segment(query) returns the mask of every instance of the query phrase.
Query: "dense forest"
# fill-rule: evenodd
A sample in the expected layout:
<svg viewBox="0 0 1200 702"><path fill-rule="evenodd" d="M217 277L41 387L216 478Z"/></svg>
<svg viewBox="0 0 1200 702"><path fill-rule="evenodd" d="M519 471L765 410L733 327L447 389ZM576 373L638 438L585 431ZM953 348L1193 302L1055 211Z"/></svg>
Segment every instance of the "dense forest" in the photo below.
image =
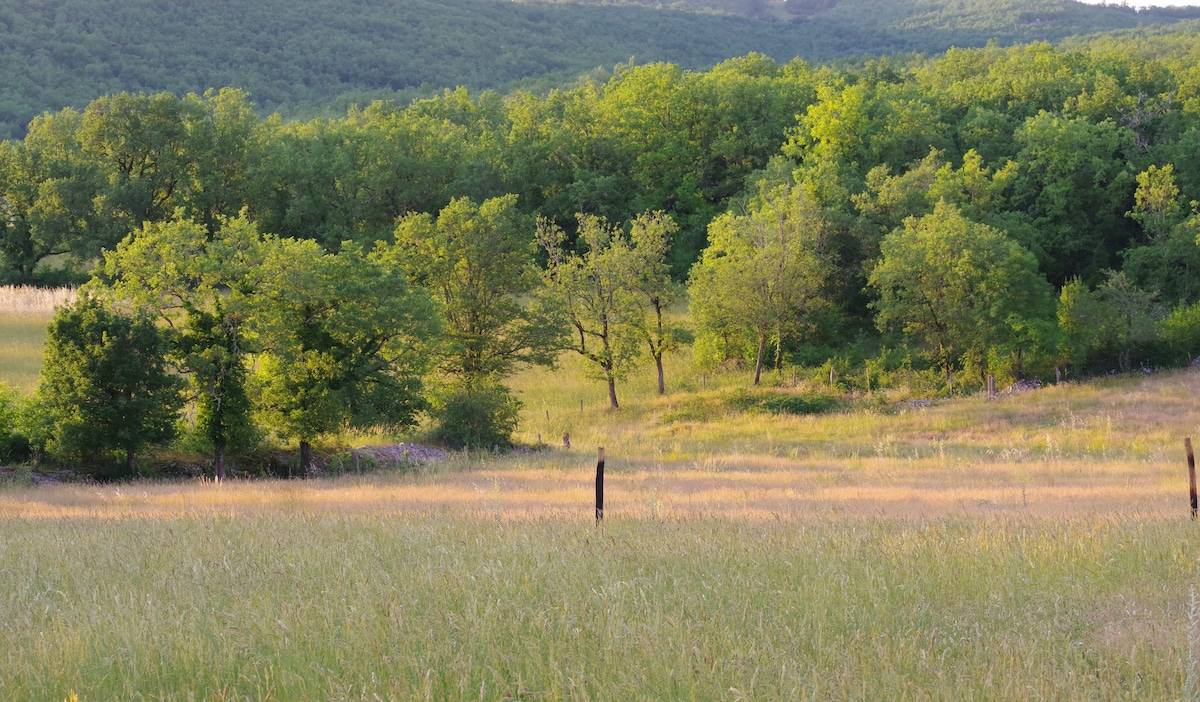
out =
<svg viewBox="0 0 1200 702"><path fill-rule="evenodd" d="M88 296L55 319L29 441L63 457L97 445L125 452L130 466L139 447L169 433L176 401L151 402L144 429L102 401L87 422L70 399L105 380L111 398L179 397L185 380L201 439L218 454L252 443L260 428L307 445L328 432L356 426L411 426L421 411L432 413L448 443L502 444L515 426L517 406L504 381L514 370L575 350L618 406L618 384L648 355L662 372L662 357L689 342L700 367L753 367L755 384L773 367L864 367L877 385L923 379L928 392L955 393L985 381L1069 377L1187 363L1200 352L1200 35L1157 29L1063 43L983 47L822 67L752 53L701 71L666 63L620 65L611 76L544 93L452 90L407 104L379 101L336 118L261 118L246 94L234 88L189 95L118 93L35 118L23 138L0 143L0 269L6 283L49 283L88 278ZM684 298L690 306L686 324L668 312Z"/></svg>
<svg viewBox="0 0 1200 702"><path fill-rule="evenodd" d="M635 59L637 63L669 62L685 69L705 69L727 59L756 51L783 63L797 56L811 62L902 52L939 53L951 47L1061 39L1068 36L1169 23L1198 16L1195 8L1134 11L1126 7L1086 5L1068 0L903 0L693 0L686 2L516 2L492 0L261 0L255 3L140 0L59 0L10 2L0 9L0 71L7 77L0 87L0 137L20 137L33 116L71 106L79 109L99 95L125 91L187 93L228 86L246 90L261 110L312 116L330 105L366 104L378 97L406 102L447 87L508 90L521 80L543 86L560 85L582 73Z"/></svg>

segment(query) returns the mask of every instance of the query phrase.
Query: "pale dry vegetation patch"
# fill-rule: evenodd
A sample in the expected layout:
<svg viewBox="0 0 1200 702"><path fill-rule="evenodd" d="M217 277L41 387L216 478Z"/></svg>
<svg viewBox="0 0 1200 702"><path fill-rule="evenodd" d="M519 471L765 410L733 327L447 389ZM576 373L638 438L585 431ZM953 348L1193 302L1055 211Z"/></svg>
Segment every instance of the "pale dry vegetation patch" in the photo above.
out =
<svg viewBox="0 0 1200 702"><path fill-rule="evenodd" d="M53 288L44 288L29 286L9 286L0 286L0 317L30 317L48 319L53 316L56 309L73 301L77 293L75 289L67 287Z"/></svg>

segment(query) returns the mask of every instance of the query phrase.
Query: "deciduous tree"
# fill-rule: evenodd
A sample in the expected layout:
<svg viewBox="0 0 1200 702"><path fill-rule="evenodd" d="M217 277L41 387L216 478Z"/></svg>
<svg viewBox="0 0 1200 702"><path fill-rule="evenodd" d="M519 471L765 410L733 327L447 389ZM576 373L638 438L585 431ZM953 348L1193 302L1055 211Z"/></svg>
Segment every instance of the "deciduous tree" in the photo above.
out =
<svg viewBox="0 0 1200 702"><path fill-rule="evenodd" d="M552 366L561 348L562 323L528 295L541 282L533 260L532 220L518 213L515 194L477 204L465 198L454 199L435 218L426 214L413 214L401 219L395 230L395 244L384 254L403 265L415 284L423 287L440 305L445 321L436 363L447 385L444 395L458 398L443 404L459 421L470 416L475 427L466 438L509 444L518 402L501 383L518 368L530 364ZM444 426L445 432L456 436L456 428ZM499 431L486 431L487 424L494 424ZM478 415L471 415L471 406L477 405ZM444 425L454 418L440 417Z"/></svg>
<svg viewBox="0 0 1200 702"><path fill-rule="evenodd" d="M709 226L709 245L692 271L689 282L690 308L698 330L698 344L712 346L716 340L749 336L755 347L755 386L760 383L767 343L773 338L776 343L776 367L782 362L783 340L811 326L811 314L828 305L827 280L832 263L825 247L827 221L802 186L783 184L759 195L743 213L726 212Z"/></svg>
<svg viewBox="0 0 1200 702"><path fill-rule="evenodd" d="M978 360L983 374L987 359L995 348L1026 336L1015 331L1028 327L1027 321L1052 317L1050 288L1039 272L1033 256L997 229L965 219L955 206L940 202L929 216L907 218L903 227L886 236L881 245L881 258L871 274L869 283L880 295L874 304L880 329L896 326L926 346L929 357L943 368L952 384L954 366L969 352Z"/></svg>
<svg viewBox="0 0 1200 702"><path fill-rule="evenodd" d="M552 221L540 220L537 229L537 242L546 251L549 261L544 275L545 293L549 303L561 309L573 330L574 341L567 347L582 355L598 372L607 385L611 409L619 408L616 390L616 382L625 377L639 353L642 323L645 313L641 301L631 283L636 266L627 235L617 226L611 225L603 218L579 214L578 253L564 249L565 235Z"/></svg>
<svg viewBox="0 0 1200 702"><path fill-rule="evenodd" d="M112 251L105 254L101 272L108 285L91 284L93 288L158 319L167 327L172 360L188 379L196 409L196 428L213 449L214 472L218 480L225 478L226 452L250 449L257 438L246 388L248 355L256 348L248 327L252 296L255 292L247 279L260 258L260 235L244 215L233 219L218 218L219 228L211 237L202 224L181 217L168 222L146 224L140 231L127 237Z"/></svg>
<svg viewBox="0 0 1200 702"><path fill-rule="evenodd" d="M181 402L181 380L167 369L165 340L152 319L145 315L125 316L112 311L93 298L82 296L73 305L60 309L48 328L46 349L37 394L39 407L49 434L48 451L65 460L97 461L114 450L123 453L126 470L133 472L136 454L147 446L170 438Z"/></svg>
<svg viewBox="0 0 1200 702"><path fill-rule="evenodd" d="M424 293L410 289L402 268L378 253L368 253L352 242L345 242L338 254L325 253L315 241L265 238L262 262L255 270L252 319L263 348L251 386L262 421L282 436L299 440L302 471L311 471L311 442L320 435L344 428L372 426L408 427L414 423L417 412L424 407L420 382L438 325L434 307Z"/></svg>

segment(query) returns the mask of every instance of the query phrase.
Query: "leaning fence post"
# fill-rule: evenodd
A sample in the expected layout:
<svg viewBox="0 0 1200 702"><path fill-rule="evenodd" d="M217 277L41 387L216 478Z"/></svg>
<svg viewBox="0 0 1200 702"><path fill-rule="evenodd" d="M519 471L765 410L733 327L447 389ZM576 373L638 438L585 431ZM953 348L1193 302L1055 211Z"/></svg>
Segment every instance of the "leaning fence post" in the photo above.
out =
<svg viewBox="0 0 1200 702"><path fill-rule="evenodd" d="M599 447L596 470L595 487L595 515L596 523L599 525L603 518L604 506L604 477L605 451L603 447Z"/></svg>
<svg viewBox="0 0 1200 702"><path fill-rule="evenodd" d="M1185 438L1185 445L1189 474L1189 492L1191 511L1191 516L1194 521L1197 517L1198 506L1196 473L1194 456L1190 438Z"/></svg>

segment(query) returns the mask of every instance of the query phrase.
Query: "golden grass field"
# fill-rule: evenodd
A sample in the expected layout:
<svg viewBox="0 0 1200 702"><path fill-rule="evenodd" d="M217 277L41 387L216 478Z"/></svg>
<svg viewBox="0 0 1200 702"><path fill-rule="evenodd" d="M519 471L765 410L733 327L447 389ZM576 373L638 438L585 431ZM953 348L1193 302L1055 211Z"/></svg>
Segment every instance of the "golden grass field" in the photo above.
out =
<svg viewBox="0 0 1200 702"><path fill-rule="evenodd" d="M990 401L976 395L903 408L899 390L847 397L846 409L816 416L791 416L733 410L723 399L749 377L734 373L698 376L685 355L670 360L667 397L655 397L649 368L620 386L622 410L605 410L605 390L568 357L557 371L531 370L513 379L526 405L518 440L550 448L504 455L462 454L418 468L301 481L247 480L34 485L19 474L0 488L0 699L27 700L660 700L1200 700L1200 526L1189 519L1183 437L1200 438L1200 370L1058 385ZM606 518L600 527L592 519L596 447L606 447ZM28 389L28 357L24 366L0 361L0 378ZM353 437L351 443L412 438ZM0 316L0 329L11 329L16 316ZM558 446L563 431L571 433L571 450Z"/></svg>

